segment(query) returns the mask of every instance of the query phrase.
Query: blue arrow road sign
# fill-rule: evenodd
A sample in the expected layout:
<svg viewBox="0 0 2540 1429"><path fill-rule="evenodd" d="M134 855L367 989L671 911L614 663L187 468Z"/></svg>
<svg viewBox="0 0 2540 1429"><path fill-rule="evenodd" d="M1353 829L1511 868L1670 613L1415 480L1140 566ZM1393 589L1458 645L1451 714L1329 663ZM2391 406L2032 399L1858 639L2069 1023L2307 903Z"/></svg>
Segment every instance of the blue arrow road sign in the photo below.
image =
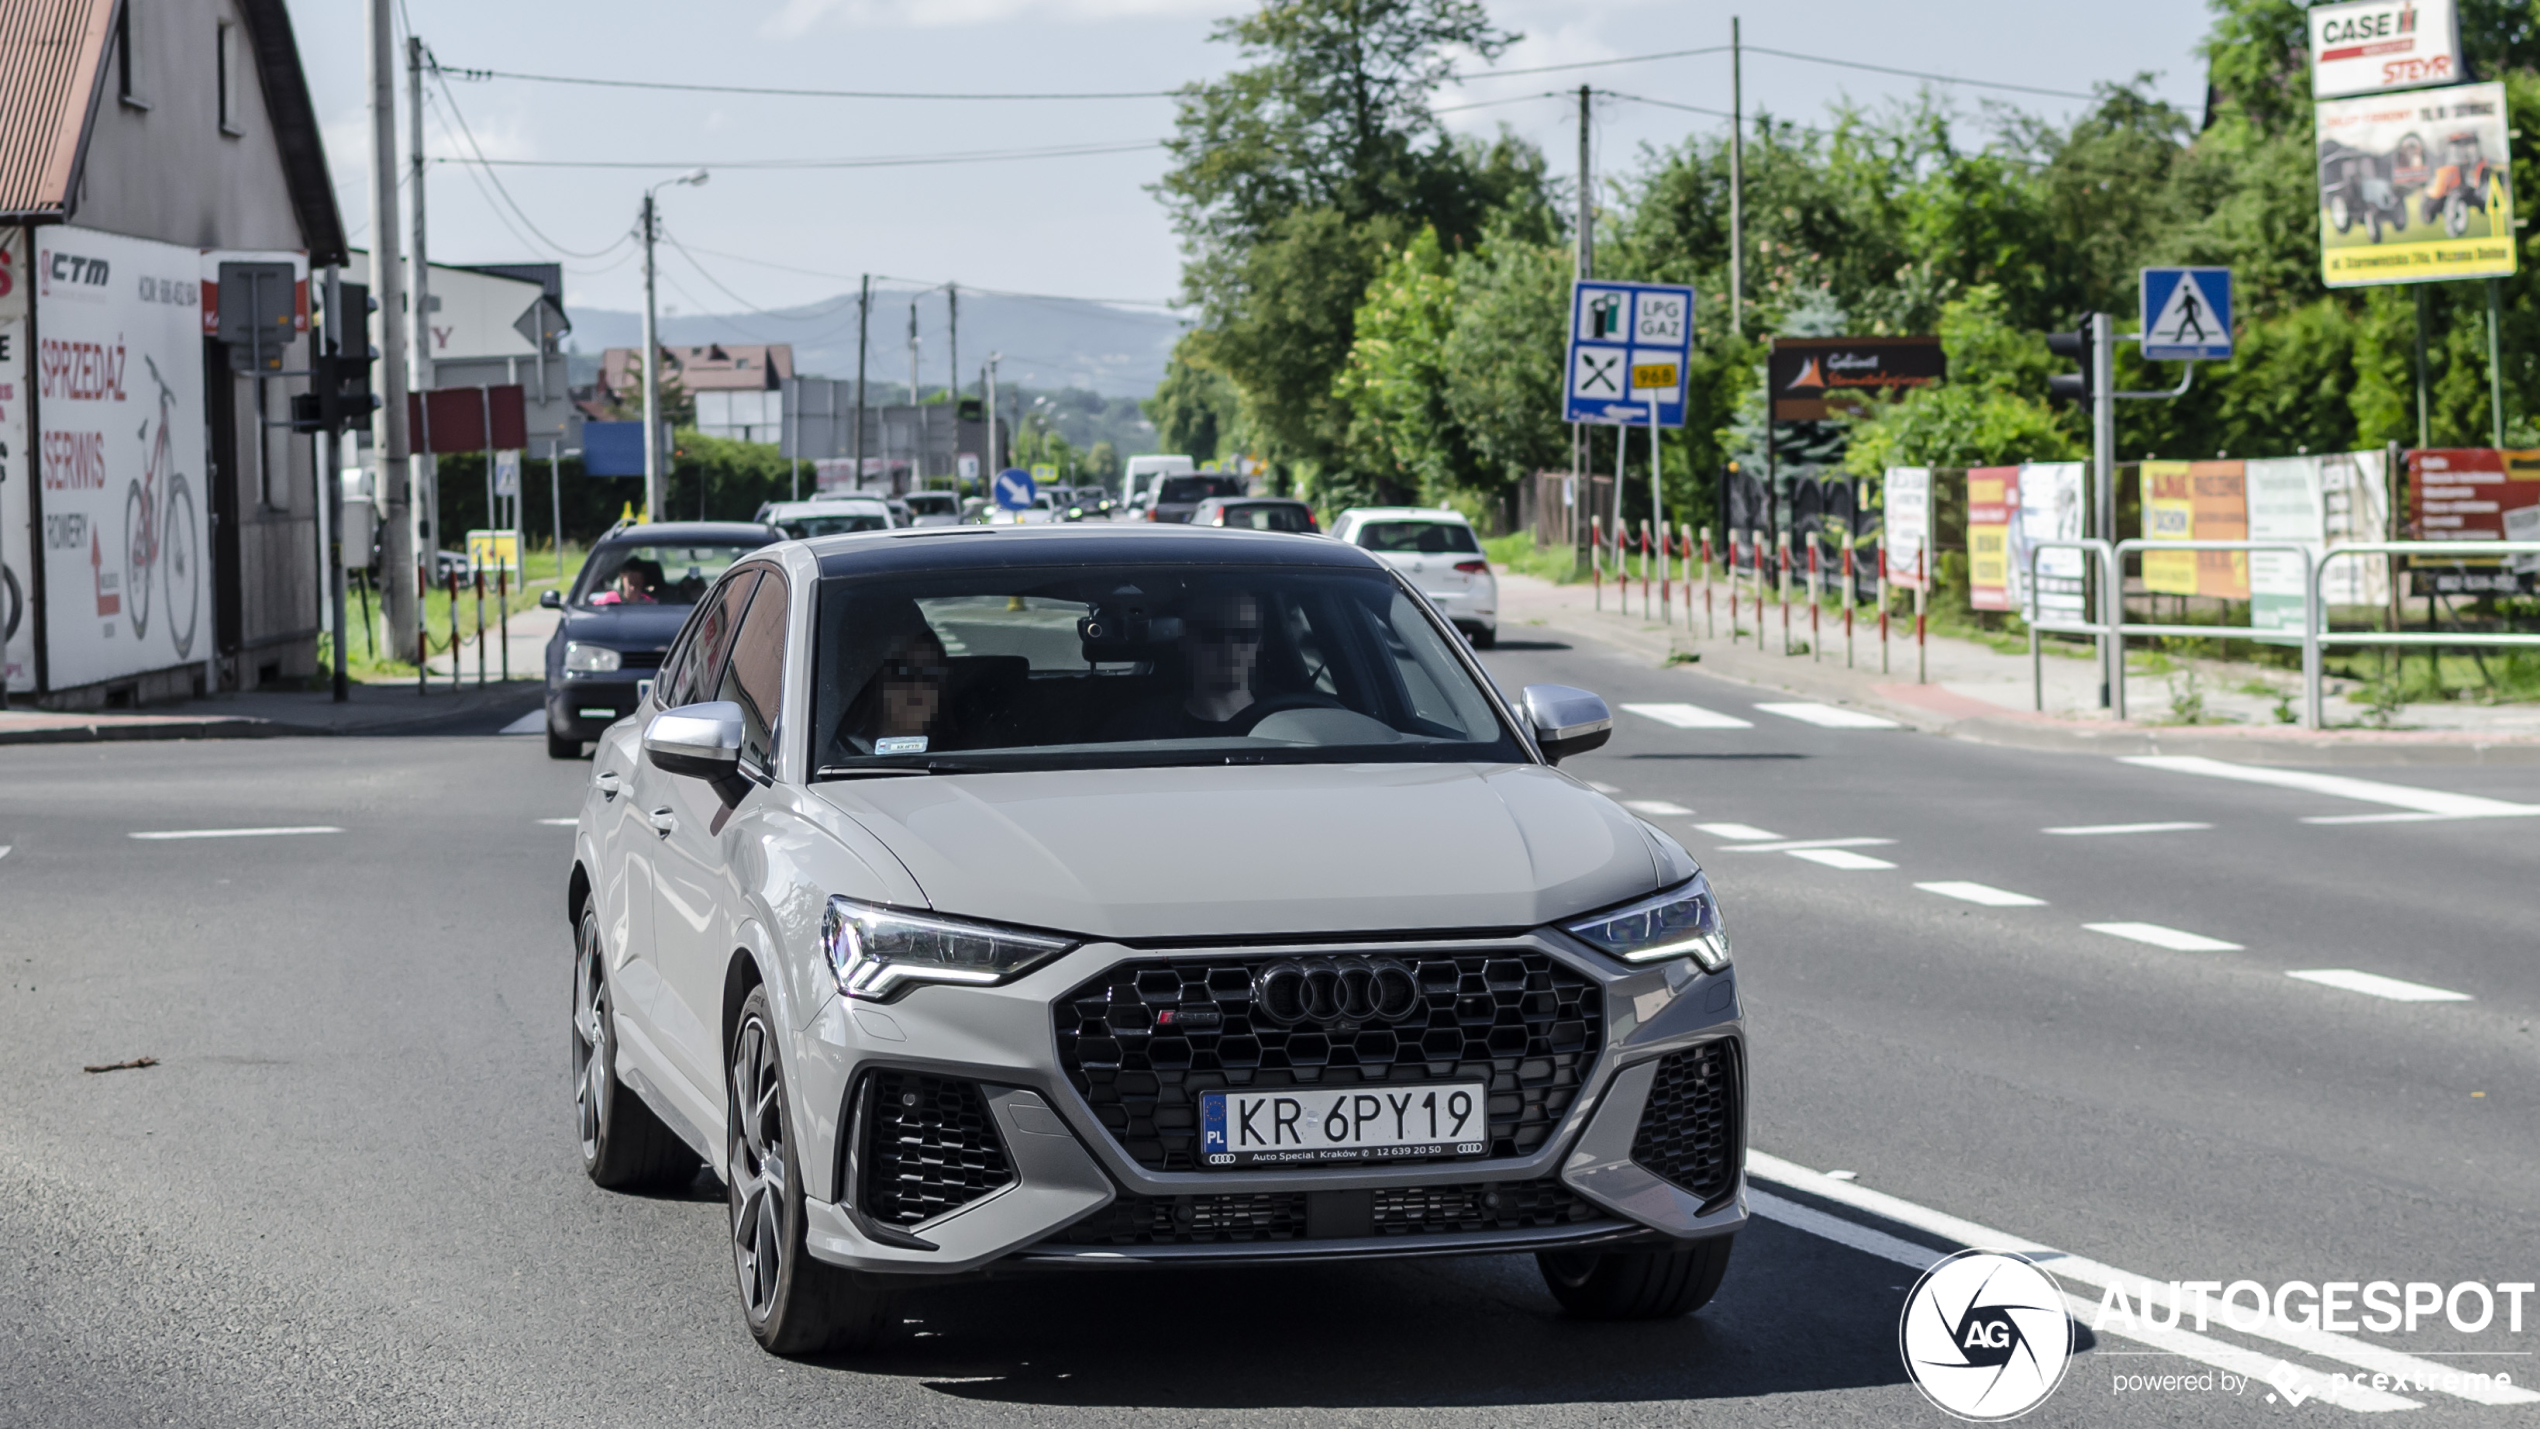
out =
<svg viewBox="0 0 2540 1429"><path fill-rule="evenodd" d="M1029 472L1019 468L1008 468L997 472L993 484L993 494L996 505L1002 510L1015 511L1031 509L1035 498L1035 484Z"/></svg>
<svg viewBox="0 0 2540 1429"><path fill-rule="evenodd" d="M2141 271L2140 312L2143 357L2154 361L2223 360L2233 357L2231 269L2218 267L2145 268Z"/></svg>
<svg viewBox="0 0 2540 1429"><path fill-rule="evenodd" d="M1575 283L1563 421L1647 424L1651 400L1657 402L1660 425L1683 426L1694 312L1694 291L1686 286L1588 280Z"/></svg>

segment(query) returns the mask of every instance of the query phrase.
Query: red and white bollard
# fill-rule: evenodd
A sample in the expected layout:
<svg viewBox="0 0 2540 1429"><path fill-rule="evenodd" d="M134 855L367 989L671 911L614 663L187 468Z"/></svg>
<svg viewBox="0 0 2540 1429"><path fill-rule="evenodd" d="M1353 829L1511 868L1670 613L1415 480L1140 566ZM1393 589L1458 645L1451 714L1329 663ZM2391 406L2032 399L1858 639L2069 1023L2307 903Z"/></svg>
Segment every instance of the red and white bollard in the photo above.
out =
<svg viewBox="0 0 2540 1429"><path fill-rule="evenodd" d="M1600 517L1591 515L1590 544L1592 590L1595 610L1602 611L1602 589L1603 537Z"/></svg>

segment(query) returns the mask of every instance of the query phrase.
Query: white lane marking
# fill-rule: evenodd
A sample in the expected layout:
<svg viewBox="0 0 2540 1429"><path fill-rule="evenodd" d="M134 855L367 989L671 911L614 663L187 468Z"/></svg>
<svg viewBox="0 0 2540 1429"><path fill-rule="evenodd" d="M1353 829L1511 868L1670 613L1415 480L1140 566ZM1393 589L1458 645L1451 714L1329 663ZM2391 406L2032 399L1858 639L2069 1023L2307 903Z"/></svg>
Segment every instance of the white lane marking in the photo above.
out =
<svg viewBox="0 0 2540 1429"><path fill-rule="evenodd" d="M284 826L277 827L183 830L136 832L128 834L131 839L153 841L246 837L335 834L345 832L337 826Z"/></svg>
<svg viewBox="0 0 2540 1429"><path fill-rule="evenodd" d="M541 733L545 727L545 715L542 709L525 714L503 727L498 733L505 735L527 735Z"/></svg>
<svg viewBox="0 0 2540 1429"><path fill-rule="evenodd" d="M1778 840L1773 842L1732 844L1723 848L1722 852L1786 852L1803 849L1860 847L1892 845L1896 840L1877 837L1839 837L1833 838Z"/></svg>
<svg viewBox="0 0 2540 1429"><path fill-rule="evenodd" d="M2175 951L2191 952L2243 951L2241 945L2159 925L2139 922L2108 922L2083 924L2087 930L2141 942Z"/></svg>
<svg viewBox="0 0 2540 1429"><path fill-rule="evenodd" d="M2203 830L2211 829L2214 825L2204 822L2182 821L2168 821L2125 824L2051 827L2041 830L2044 834L2066 836L2121 835L2127 834Z"/></svg>
<svg viewBox="0 0 2540 1429"><path fill-rule="evenodd" d="M2477 814L2446 814L2422 812L2396 812L2380 814L2319 816L2304 817L2299 821L2309 824L2332 825L2402 823L2449 821L2472 818L2505 817L2507 815Z"/></svg>
<svg viewBox="0 0 2540 1429"><path fill-rule="evenodd" d="M13 845L0 845L0 858L5 858L13 849Z"/></svg>
<svg viewBox="0 0 2540 1429"><path fill-rule="evenodd" d="M1848 1248L1903 1265L1919 1274L1947 1255L1753 1187L1751 1180L1746 1200L1753 1213ZM2269 1382L2280 1373L2279 1363L2261 1354L2183 1330L2138 1325L2137 1330L2113 1329L2104 1332L2215 1366L2259 1382ZM2357 1386L2362 1402L2346 1402L2334 1395L2335 1383L2312 1371L2295 1367L2292 1388L2306 1399L2316 1395L2355 1409L2390 1410L2421 1407L2418 1403ZM2099 1318L2097 1303L2066 1293L2066 1311L2077 1324L2086 1325ZM2044 1260L2047 1269L2060 1274L2064 1268L2060 1260ZM1750 1153L1750 1177L1756 1171Z"/></svg>
<svg viewBox="0 0 2540 1429"><path fill-rule="evenodd" d="M2243 765L2199 756L2129 756L2118 761L2139 767L2268 785L2450 817L2540 817L2540 805L2515 804L2487 798L2302 770Z"/></svg>
<svg viewBox="0 0 2540 1429"><path fill-rule="evenodd" d="M578 817L558 817L554 818L542 818L535 821L539 824L549 826L573 827L578 824Z"/></svg>
<svg viewBox="0 0 2540 1429"><path fill-rule="evenodd" d="M2057 1277L2102 1289L2120 1285L2138 1308L2147 1297L2164 1321L2178 1318L2170 1308L2190 1299L2167 1283L2056 1250L2034 1240L1956 1217L1853 1183L1831 1179L1807 1168L1750 1148L1747 1154L1747 1176L1800 1190L1824 1200L1857 1209L1960 1246L2010 1250L2040 1261ZM2498 1405L2540 1402L2540 1391L2459 1376L2456 1368L2276 1317L2271 1311L2253 1326L2244 1302L2239 1320L2217 1315L2210 1295L2207 1302L2208 1323L2351 1366L2415 1380L2423 1377L2460 1387L2446 1391L2475 1402ZM2298 1387L2352 1407L2362 1407L2329 1394L2332 1383L2322 1377L2321 1388ZM2150 1333L2165 1333L2146 1327L2128 1336L2151 1344ZM2081 1314L2096 1319L2096 1303L2084 1303ZM2372 1407L2406 1407L2404 1401ZM2269 1380L2270 1371L2253 1377ZM2120 1326L2106 1332L2125 1334ZM2362 1386L2364 1396L2377 1393Z"/></svg>
<svg viewBox="0 0 2540 1429"><path fill-rule="evenodd" d="M1916 883L1915 888L1942 896L1991 907L2016 907L2045 906L2045 900L1979 883L1962 881L1937 881Z"/></svg>
<svg viewBox="0 0 2540 1429"><path fill-rule="evenodd" d="M1695 811L1675 803L1663 800L1627 800L1621 805L1632 812L1646 816L1691 816Z"/></svg>
<svg viewBox="0 0 2540 1429"><path fill-rule="evenodd" d="M1892 869L1898 866L1890 862L1856 853L1844 848L1816 847L1784 850L1792 857L1803 859L1828 867L1848 871L1859 871Z"/></svg>
<svg viewBox="0 0 2540 1429"><path fill-rule="evenodd" d="M2445 1002L2474 1000L2470 995L2351 969L2292 970L2288 976L2326 986L2402 1002Z"/></svg>
<svg viewBox="0 0 2540 1429"><path fill-rule="evenodd" d="M1751 722L1697 706L1681 703L1628 703L1620 706L1624 711L1643 716L1680 729L1741 729L1754 727Z"/></svg>
<svg viewBox="0 0 2540 1429"><path fill-rule="evenodd" d="M1621 787L1591 780L1586 782L1588 787L1595 791L1609 796L1621 793Z"/></svg>
<svg viewBox="0 0 2540 1429"><path fill-rule="evenodd" d="M1778 702L1756 704L1756 709L1816 726L1830 728L1900 728L1899 722L1859 710L1813 702Z"/></svg>
<svg viewBox="0 0 2540 1429"><path fill-rule="evenodd" d="M1693 826L1699 831L1724 840L1734 841L1777 840L1779 835L1750 825L1737 823L1706 823Z"/></svg>

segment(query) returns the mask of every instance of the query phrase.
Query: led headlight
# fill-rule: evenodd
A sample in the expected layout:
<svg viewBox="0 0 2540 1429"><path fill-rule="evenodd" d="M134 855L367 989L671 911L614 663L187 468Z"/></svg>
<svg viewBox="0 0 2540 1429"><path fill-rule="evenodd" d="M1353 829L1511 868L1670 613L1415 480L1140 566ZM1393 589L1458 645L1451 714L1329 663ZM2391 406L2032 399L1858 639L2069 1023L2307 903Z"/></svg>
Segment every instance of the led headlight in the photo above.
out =
<svg viewBox="0 0 2540 1429"><path fill-rule="evenodd" d="M622 665L622 653L613 648L581 642L568 642L564 659L564 668L571 673L601 673L618 671Z"/></svg>
<svg viewBox="0 0 2540 1429"><path fill-rule="evenodd" d="M877 1002L891 1000L915 982L987 985L1002 982L1077 945L1064 937L902 912L833 895L824 916L824 945L839 991L847 997Z"/></svg>
<svg viewBox="0 0 2540 1429"><path fill-rule="evenodd" d="M1689 956L1707 973L1728 968L1732 953L1719 908L1705 878L1699 873L1690 881L1653 897L1564 925L1567 932L1629 963L1651 963Z"/></svg>

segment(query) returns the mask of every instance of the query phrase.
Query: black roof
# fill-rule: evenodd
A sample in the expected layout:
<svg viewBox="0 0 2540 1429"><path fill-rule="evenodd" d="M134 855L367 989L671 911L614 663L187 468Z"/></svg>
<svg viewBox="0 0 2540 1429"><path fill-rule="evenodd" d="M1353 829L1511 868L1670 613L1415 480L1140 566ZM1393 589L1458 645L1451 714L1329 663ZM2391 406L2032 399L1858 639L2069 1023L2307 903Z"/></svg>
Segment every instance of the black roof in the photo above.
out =
<svg viewBox="0 0 2540 1429"><path fill-rule="evenodd" d="M1252 567L1323 567L1351 570L1384 570L1383 564L1359 549L1321 536L1142 523L1107 523L915 528L820 537L804 543L818 557L823 577L933 572L959 569L1170 564Z"/></svg>
<svg viewBox="0 0 2540 1429"><path fill-rule="evenodd" d="M620 527L603 538L607 543L696 544L734 544L745 543L772 544L785 539L783 532L765 524L753 522L661 522Z"/></svg>

